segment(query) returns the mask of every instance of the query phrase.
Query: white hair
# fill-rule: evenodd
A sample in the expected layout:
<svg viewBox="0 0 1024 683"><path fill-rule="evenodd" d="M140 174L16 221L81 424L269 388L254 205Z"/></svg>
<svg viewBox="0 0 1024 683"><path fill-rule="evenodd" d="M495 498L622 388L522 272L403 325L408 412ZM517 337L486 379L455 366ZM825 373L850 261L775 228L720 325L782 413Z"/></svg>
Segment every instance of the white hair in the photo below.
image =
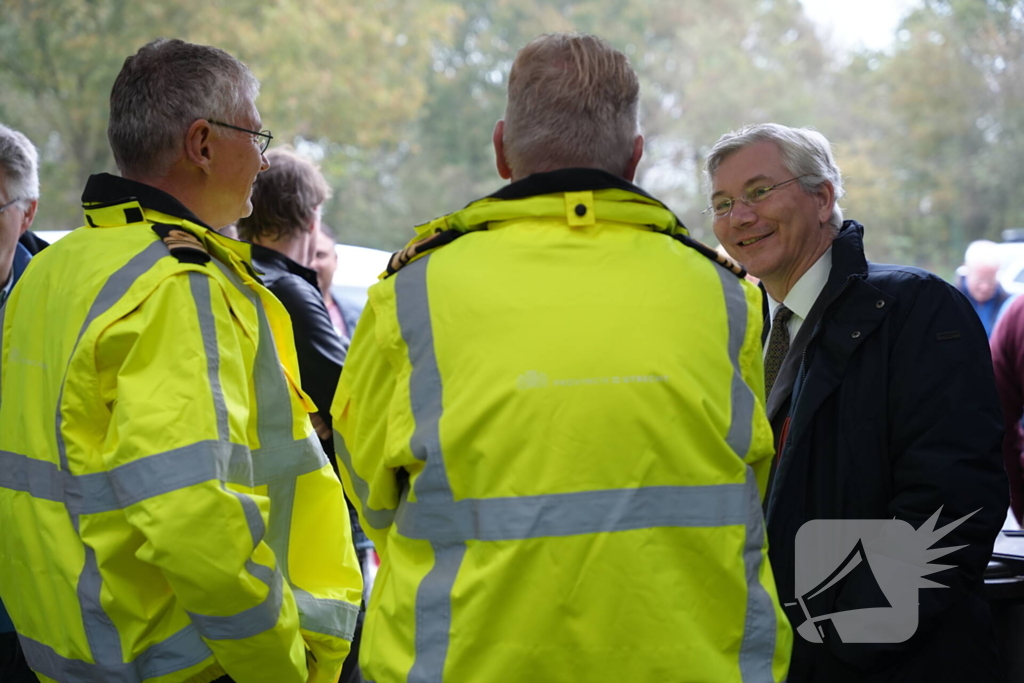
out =
<svg viewBox="0 0 1024 683"><path fill-rule="evenodd" d="M740 150L761 142L772 142L778 147L787 170L795 176L803 176L798 182L805 192L814 192L827 181L831 183L834 191L833 207L828 222L836 232L842 226L843 213L838 201L845 195L841 172L834 160L830 143L825 136L812 128L795 128L773 123L765 123L746 126L724 135L715 143L705 162L705 179L709 189L715 173L720 165L727 157Z"/></svg>
<svg viewBox="0 0 1024 683"><path fill-rule="evenodd" d="M6 126L0 124L0 165L6 177L6 189L9 200L18 199L39 199L38 154L36 148L25 135Z"/></svg>

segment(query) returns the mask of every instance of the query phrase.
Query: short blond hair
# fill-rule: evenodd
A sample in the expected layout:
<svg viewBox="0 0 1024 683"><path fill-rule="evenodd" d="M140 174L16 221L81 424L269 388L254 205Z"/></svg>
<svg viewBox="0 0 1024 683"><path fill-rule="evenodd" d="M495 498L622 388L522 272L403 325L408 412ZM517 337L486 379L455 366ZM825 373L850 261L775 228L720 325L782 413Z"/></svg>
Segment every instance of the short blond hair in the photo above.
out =
<svg viewBox="0 0 1024 683"><path fill-rule="evenodd" d="M631 158L638 127L639 81L626 56L602 39L592 35L558 33L539 36L519 51L510 71L503 143L507 163L518 178L534 173L574 167L595 168L619 175L624 173Z"/></svg>

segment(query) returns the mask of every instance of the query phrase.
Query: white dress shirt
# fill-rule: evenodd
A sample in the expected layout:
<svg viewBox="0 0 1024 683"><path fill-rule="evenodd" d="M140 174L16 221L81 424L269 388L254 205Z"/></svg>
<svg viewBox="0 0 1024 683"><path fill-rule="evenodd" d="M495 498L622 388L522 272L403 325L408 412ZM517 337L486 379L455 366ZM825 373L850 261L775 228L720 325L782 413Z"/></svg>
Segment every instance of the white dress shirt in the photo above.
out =
<svg viewBox="0 0 1024 683"><path fill-rule="evenodd" d="M826 285L831 271L832 263L832 250L831 245L822 255L800 278L795 284L782 302L778 302L768 295L769 309L769 326L773 322L777 308L783 304L793 313L787 325L790 342L792 343L814 304ZM768 344L766 343L763 350L763 354L767 353ZM769 337L771 332L769 327Z"/></svg>

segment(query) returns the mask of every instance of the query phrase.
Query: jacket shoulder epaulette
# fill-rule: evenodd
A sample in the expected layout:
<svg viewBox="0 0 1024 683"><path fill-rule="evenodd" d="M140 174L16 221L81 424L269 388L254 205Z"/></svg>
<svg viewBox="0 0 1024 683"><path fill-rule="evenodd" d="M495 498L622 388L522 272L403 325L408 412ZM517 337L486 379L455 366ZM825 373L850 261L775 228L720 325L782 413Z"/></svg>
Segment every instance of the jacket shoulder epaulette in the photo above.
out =
<svg viewBox="0 0 1024 683"><path fill-rule="evenodd" d="M737 278L742 279L746 277L747 272L740 264L729 257L720 253L687 235L676 233L672 236L680 242L689 247L695 250L702 255L734 274Z"/></svg>
<svg viewBox="0 0 1024 683"><path fill-rule="evenodd" d="M393 275L416 258L428 252L448 244L467 232L451 228L438 231L411 243L403 249L392 254L387 266L385 278Z"/></svg>
<svg viewBox="0 0 1024 683"><path fill-rule="evenodd" d="M168 249L171 255L183 263L189 263L199 265L203 265L210 261L211 257L201 240L178 225L155 223L150 226L160 238Z"/></svg>

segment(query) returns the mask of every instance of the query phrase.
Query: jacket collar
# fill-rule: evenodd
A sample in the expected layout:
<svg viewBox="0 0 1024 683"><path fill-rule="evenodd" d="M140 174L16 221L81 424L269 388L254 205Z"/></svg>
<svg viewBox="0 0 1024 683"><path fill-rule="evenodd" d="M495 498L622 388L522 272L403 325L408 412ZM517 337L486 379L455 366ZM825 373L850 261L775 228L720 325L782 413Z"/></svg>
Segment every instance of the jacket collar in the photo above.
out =
<svg viewBox="0 0 1024 683"><path fill-rule="evenodd" d="M868 264L864 253L863 240L864 227L854 219L844 221L839 233L832 243L832 269L825 288L826 300L832 300L841 290L850 277L866 277L868 272Z"/></svg>
<svg viewBox="0 0 1024 683"><path fill-rule="evenodd" d="M297 275L309 282L319 290L316 272L309 268L303 266L281 253L267 247L253 243L251 247L252 258L257 268L265 272L269 271L268 266Z"/></svg>
<svg viewBox="0 0 1024 683"><path fill-rule="evenodd" d="M642 189L622 178L601 170L586 168L571 168L534 174L505 186L488 197L495 199L520 199L540 195L568 192L594 191L605 189L619 189L634 193L650 199L654 199Z"/></svg>
<svg viewBox="0 0 1024 683"><path fill-rule="evenodd" d="M100 209L135 202L145 208L186 220L192 223L211 229L177 199L168 193L143 183L106 173L91 175L82 194L82 203L88 219L90 210ZM126 220L130 223L139 221Z"/></svg>

